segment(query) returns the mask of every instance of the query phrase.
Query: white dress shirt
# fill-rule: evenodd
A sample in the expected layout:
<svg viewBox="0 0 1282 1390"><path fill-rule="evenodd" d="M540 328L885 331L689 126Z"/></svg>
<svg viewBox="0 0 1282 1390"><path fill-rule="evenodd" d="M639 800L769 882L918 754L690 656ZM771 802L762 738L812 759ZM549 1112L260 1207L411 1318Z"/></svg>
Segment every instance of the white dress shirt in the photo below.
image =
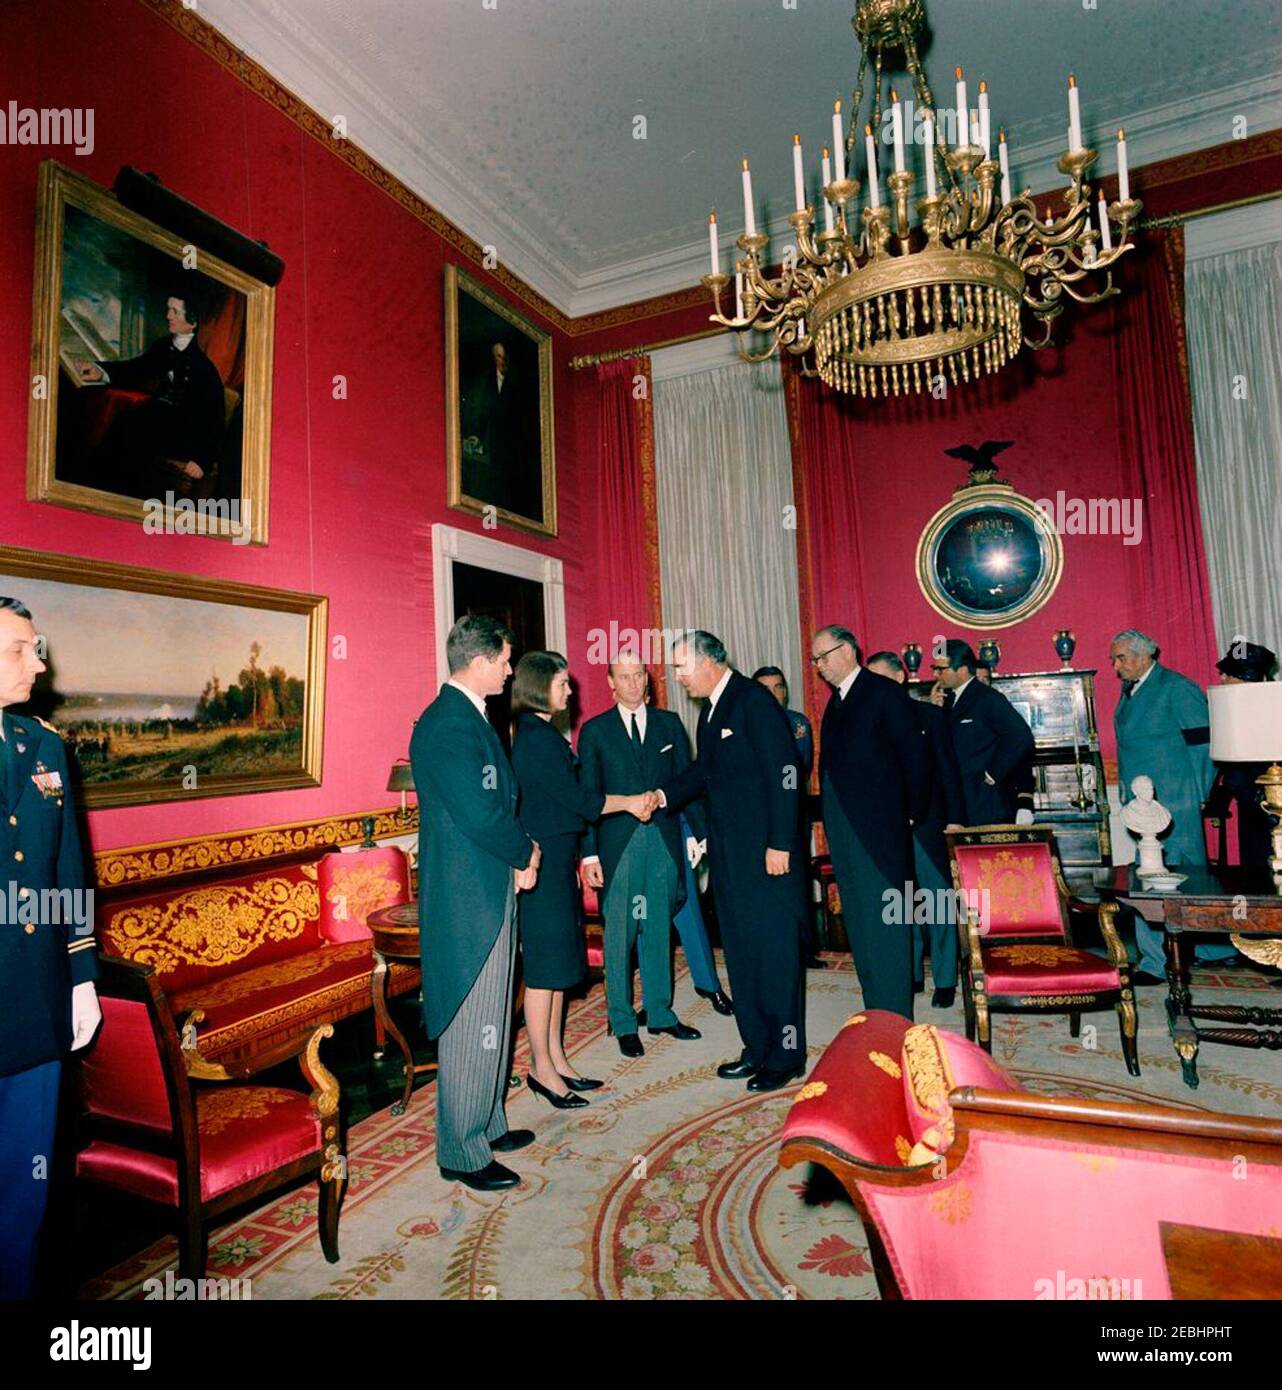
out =
<svg viewBox="0 0 1282 1390"><path fill-rule="evenodd" d="M732 674L732 670L728 667L709 697L709 720L715 712L716 705L727 685Z"/></svg>
<svg viewBox="0 0 1282 1390"><path fill-rule="evenodd" d="M1153 662L1140 677L1136 679L1129 692L1128 698L1133 697L1134 695L1151 674L1155 667L1157 662Z"/></svg>
<svg viewBox="0 0 1282 1390"><path fill-rule="evenodd" d="M644 743L646 732L646 706L644 702L634 711L626 709L622 704L615 704L623 723L630 740L633 716L635 715L636 725L640 739Z"/></svg>
<svg viewBox="0 0 1282 1390"><path fill-rule="evenodd" d="M840 699L844 700L855 680L860 673L863 667L856 665L848 675L839 684L837 688Z"/></svg>

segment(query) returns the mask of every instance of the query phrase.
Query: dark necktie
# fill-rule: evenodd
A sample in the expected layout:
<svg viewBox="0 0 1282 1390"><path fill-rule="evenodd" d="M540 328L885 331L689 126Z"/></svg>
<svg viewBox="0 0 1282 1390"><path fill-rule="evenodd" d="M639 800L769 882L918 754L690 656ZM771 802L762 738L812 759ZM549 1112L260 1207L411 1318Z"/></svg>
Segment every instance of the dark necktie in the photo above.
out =
<svg viewBox="0 0 1282 1390"><path fill-rule="evenodd" d="M1128 699L1133 696L1136 686L1136 681L1126 681L1124 684L1124 694Z"/></svg>
<svg viewBox="0 0 1282 1390"><path fill-rule="evenodd" d="M630 738L634 748L639 752L642 746L642 741L638 725L637 714L633 710L630 714L631 727L630 725Z"/></svg>

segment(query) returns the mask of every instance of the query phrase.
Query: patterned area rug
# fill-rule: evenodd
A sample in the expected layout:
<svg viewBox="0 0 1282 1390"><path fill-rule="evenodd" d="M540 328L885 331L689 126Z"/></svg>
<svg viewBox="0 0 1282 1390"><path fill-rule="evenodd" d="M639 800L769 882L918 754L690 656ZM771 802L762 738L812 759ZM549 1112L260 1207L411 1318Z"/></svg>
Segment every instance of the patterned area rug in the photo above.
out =
<svg viewBox="0 0 1282 1390"><path fill-rule="evenodd" d="M683 969L676 982L678 1015L704 1032L698 1043L643 1035L645 1057L624 1060L607 1034L603 990L596 985L568 1016L568 1048L581 1072L608 1081L584 1110L557 1112L522 1088L509 1096L509 1124L536 1129L538 1142L508 1160L525 1181L507 1194L479 1194L439 1178L434 1151L435 1085L419 1090L405 1116L373 1115L349 1133L351 1179L340 1224L341 1263L326 1264L317 1241L315 1184L277 1198L211 1236L209 1276L252 1280L253 1299L876 1299L877 1293L861 1224L841 1189L777 1167L777 1135L796 1089L759 1097L715 1076L716 1065L740 1051L734 1024L696 996ZM1200 1089L1185 1088L1167 1033L1160 989L1138 990L1142 1078L1127 1076L1112 1013L1085 1016L1081 1040L1070 1039L1067 1018L997 1017L993 1053L1033 1091L1120 1100L1158 1099L1190 1108L1276 1116L1282 1108L1282 1062L1275 1054L1209 1046L1200 1053ZM812 1062L862 1000L847 956L808 977L808 1025ZM177 1243L167 1238L85 1286L88 1298L142 1298L142 1282L175 1266ZM1278 1005L1280 994L1251 972L1196 972L1194 986L1219 1001ZM931 1010L928 985L917 1018L963 1032L961 1010ZM526 1056L523 1034L514 1069L524 1076Z"/></svg>

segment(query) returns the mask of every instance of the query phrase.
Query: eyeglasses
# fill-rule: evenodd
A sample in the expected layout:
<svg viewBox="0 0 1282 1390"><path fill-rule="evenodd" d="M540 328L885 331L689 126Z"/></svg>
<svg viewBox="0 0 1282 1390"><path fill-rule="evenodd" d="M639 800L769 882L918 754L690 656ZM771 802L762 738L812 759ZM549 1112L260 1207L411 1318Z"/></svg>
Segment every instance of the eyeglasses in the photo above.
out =
<svg viewBox="0 0 1282 1390"><path fill-rule="evenodd" d="M846 643L838 643L817 655L811 656L810 661L812 665L816 667L830 655Z"/></svg>
<svg viewBox="0 0 1282 1390"><path fill-rule="evenodd" d="M951 668L949 666L946 662L942 664L932 664L930 669L938 674Z"/></svg>

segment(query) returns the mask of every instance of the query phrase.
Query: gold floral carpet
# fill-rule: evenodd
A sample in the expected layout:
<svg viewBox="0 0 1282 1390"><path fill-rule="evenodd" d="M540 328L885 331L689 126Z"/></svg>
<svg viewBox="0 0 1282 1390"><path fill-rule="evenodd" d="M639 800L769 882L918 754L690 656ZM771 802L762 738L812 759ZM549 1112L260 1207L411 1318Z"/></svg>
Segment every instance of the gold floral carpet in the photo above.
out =
<svg viewBox="0 0 1282 1390"><path fill-rule="evenodd" d="M209 1276L252 1280L253 1299L876 1299L877 1293L861 1224L841 1190L777 1167L777 1135L796 1089L757 1097L715 1075L716 1064L739 1053L735 1024L697 997L683 968L677 982L678 1015L704 1032L698 1043L642 1035L645 1057L625 1060L607 1033L603 990L596 984L568 1015L567 1046L581 1072L607 1080L587 1108L557 1112L523 1088L509 1093L509 1124L536 1130L537 1142L506 1160L525 1178L519 1189L483 1195L440 1178L434 1155L435 1085L419 1089L406 1115L373 1114L349 1133L350 1181L340 1224L341 1263L326 1264L316 1236L315 1184L282 1195L211 1235ZM1275 1116L1282 1112L1282 1061L1275 1054L1208 1046L1200 1053L1200 1089L1185 1088L1167 1033L1160 988L1139 992L1142 1078L1127 1076L1112 1013L1085 1016L1082 1040L1070 1039L1067 1018L996 1017L993 1054L1033 1091L1124 1100L1158 1099L1192 1108ZM808 1030L812 1062L861 1000L848 957L830 957L832 968L808 976ZM84 1287L89 1298L140 1298L143 1281L175 1266L177 1244L167 1237ZM1277 1005L1280 993L1250 971L1198 972L1195 988L1222 1001ZM962 1031L961 1010L932 1011L928 994L917 1002L917 1019ZM521 1034L514 1070L524 1076L526 1048Z"/></svg>

